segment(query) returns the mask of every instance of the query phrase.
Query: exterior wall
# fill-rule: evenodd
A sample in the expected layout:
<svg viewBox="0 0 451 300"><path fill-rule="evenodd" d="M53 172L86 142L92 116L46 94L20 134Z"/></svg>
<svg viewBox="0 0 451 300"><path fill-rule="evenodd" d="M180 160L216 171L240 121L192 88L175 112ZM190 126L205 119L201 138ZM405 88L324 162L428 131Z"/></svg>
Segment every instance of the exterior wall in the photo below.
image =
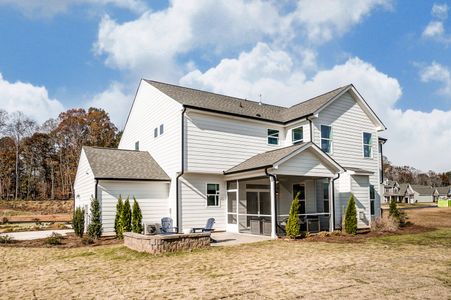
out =
<svg viewBox="0 0 451 300"><path fill-rule="evenodd" d="M284 146L289 146L293 144L292 141L292 131L294 128L303 127L303 142L307 142L311 140L310 137L310 126L308 121L300 121L302 122L297 122L286 127L286 136L284 142Z"/></svg>
<svg viewBox="0 0 451 300"><path fill-rule="evenodd" d="M184 174L180 180L181 182L181 206L182 218L181 222L183 229L190 229L194 227L204 227L208 219L213 217L216 221L214 227L215 230L226 230L226 184L223 175L203 174ZM207 207L207 199L206 195L207 183L216 183L220 185L220 205L217 207Z"/></svg>
<svg viewBox="0 0 451 300"><path fill-rule="evenodd" d="M369 176L363 176L351 175L351 189L356 199L358 227L362 228L370 226L371 215L370 211L369 188ZM363 219L360 217L363 212Z"/></svg>
<svg viewBox="0 0 451 300"><path fill-rule="evenodd" d="M86 205L90 205L91 198L93 198L95 194L95 181L93 173L86 156L83 150L81 151L76 177L74 183L75 203L75 207L80 207L84 208Z"/></svg>
<svg viewBox="0 0 451 300"><path fill-rule="evenodd" d="M305 185L306 209L306 213L313 213L317 212L317 192L315 186L315 180L306 178L294 177L283 177L279 179L279 198L277 210L278 215L288 215L294 195L293 194L293 184L301 184Z"/></svg>
<svg viewBox="0 0 451 300"><path fill-rule="evenodd" d="M380 186L379 170L380 158L378 143L378 133L375 126L360 106L349 93L346 93L320 112L318 118L313 120L313 131L314 141L317 145L321 145L320 128L321 125L328 125L332 126L333 147L331 157L344 167L350 167L359 168L374 172L369 178L370 185L374 185L376 191L375 208L376 216L380 216L380 201L382 193ZM336 208L336 212L341 211L341 207L346 204L349 197L348 182L348 177L343 175L336 182L336 192L339 195L340 203L335 202ZM363 158L363 132L367 132L372 133L372 158ZM345 180L344 184L340 183ZM335 225L341 225L341 223Z"/></svg>
<svg viewBox="0 0 451 300"><path fill-rule="evenodd" d="M181 121L182 105L144 81L141 82L126 124L118 149L135 149L135 142L139 141L139 149L142 151L148 151L168 175L171 179L171 183L169 195L171 210L171 216L175 221L176 186L175 179L176 175L181 169ZM164 133L155 138L154 135L154 128L158 128L162 123L164 126Z"/></svg>
<svg viewBox="0 0 451 300"><path fill-rule="evenodd" d="M282 147L285 136L285 130L281 126L248 120L240 118L230 118L226 116L219 116L193 112L188 112L187 117L187 172L210 173L222 174L222 172L257 154ZM267 145L267 129L275 129L279 130L279 145Z"/></svg>
<svg viewBox="0 0 451 300"><path fill-rule="evenodd" d="M433 201L433 196L431 195L419 195L419 194L415 192L413 201L416 202L421 202L425 203L430 202L432 203Z"/></svg>
<svg viewBox="0 0 451 300"><path fill-rule="evenodd" d="M333 177L334 175L314 153L309 149L307 149L285 162L280 165L279 167L274 173L278 174L291 175L313 176L320 177Z"/></svg>
<svg viewBox="0 0 451 300"><path fill-rule="evenodd" d="M133 204L133 196L135 197L141 208L143 219L143 223L161 223L161 218L166 217L170 215L168 198L169 188L169 183L161 182L133 181L107 181L100 180L98 187L98 195L102 211L102 216L103 230L105 235L114 233L114 223L116 212L116 206L119 195L121 195L124 201L129 195L131 207Z"/></svg>

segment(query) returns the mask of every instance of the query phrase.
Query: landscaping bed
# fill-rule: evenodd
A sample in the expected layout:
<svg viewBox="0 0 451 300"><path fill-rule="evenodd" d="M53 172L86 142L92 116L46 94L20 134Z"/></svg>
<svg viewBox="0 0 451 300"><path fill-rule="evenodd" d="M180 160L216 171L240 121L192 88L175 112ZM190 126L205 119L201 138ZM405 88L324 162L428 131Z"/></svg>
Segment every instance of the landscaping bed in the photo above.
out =
<svg viewBox="0 0 451 300"><path fill-rule="evenodd" d="M38 248L62 248L60 249L69 248L76 248L89 246L89 247L120 244L124 241L119 240L114 237L102 237L97 240L89 240L87 237L81 238L78 237L73 234L69 234L65 236L62 236L60 240L60 244L53 244L53 245L49 243L49 238L30 240L23 241L13 240L8 243L0 243L0 247L15 247Z"/></svg>

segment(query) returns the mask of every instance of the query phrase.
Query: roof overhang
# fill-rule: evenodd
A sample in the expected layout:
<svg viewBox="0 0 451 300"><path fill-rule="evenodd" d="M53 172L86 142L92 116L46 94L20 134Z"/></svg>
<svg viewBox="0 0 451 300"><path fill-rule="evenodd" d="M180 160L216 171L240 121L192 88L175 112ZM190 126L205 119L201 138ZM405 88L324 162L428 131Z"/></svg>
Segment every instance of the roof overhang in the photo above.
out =
<svg viewBox="0 0 451 300"><path fill-rule="evenodd" d="M126 178L108 177L97 177L93 178L96 180L115 181L135 181L160 182L169 182L172 180L165 179L161 179L143 178Z"/></svg>

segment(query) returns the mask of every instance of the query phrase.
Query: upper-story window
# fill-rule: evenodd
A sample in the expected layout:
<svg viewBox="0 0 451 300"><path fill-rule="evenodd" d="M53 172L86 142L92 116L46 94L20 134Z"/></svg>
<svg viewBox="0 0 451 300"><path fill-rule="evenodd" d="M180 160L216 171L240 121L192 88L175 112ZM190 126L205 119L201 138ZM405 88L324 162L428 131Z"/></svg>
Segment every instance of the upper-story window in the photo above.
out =
<svg viewBox="0 0 451 300"><path fill-rule="evenodd" d="M269 129L267 131L267 140L268 144L273 145L278 145L279 143L279 130Z"/></svg>
<svg viewBox="0 0 451 300"><path fill-rule="evenodd" d="M321 149L325 152L330 154L331 152L332 154L332 127L327 125L321 125Z"/></svg>
<svg viewBox="0 0 451 300"><path fill-rule="evenodd" d="M161 124L159 128L159 132L161 136L164 132L164 124Z"/></svg>
<svg viewBox="0 0 451 300"><path fill-rule="evenodd" d="M135 144L135 150L137 150L138 152L139 148L139 141L136 141Z"/></svg>
<svg viewBox="0 0 451 300"><path fill-rule="evenodd" d="M219 206L219 199L220 191L219 184L211 183L207 183L207 206Z"/></svg>
<svg viewBox="0 0 451 300"><path fill-rule="evenodd" d="M372 156L372 134L370 133L364 132L363 135L363 153L365 158L371 158Z"/></svg>
<svg viewBox="0 0 451 300"><path fill-rule="evenodd" d="M156 128L158 127L154 128L154 138L158 137L158 128Z"/></svg>
<svg viewBox="0 0 451 300"><path fill-rule="evenodd" d="M293 128L292 133L292 142L293 144L298 143L303 141L303 127L299 127L297 128Z"/></svg>

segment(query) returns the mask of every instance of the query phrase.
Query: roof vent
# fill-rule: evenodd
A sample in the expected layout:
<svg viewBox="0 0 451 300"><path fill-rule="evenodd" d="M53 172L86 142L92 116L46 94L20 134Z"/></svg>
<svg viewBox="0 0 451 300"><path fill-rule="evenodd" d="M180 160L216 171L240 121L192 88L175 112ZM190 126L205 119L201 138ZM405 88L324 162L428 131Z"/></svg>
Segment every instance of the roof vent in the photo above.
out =
<svg viewBox="0 0 451 300"><path fill-rule="evenodd" d="M242 108L243 108L242 103L240 101L239 107Z"/></svg>
<svg viewBox="0 0 451 300"><path fill-rule="evenodd" d="M261 117L261 114L257 113L256 115L257 117Z"/></svg>

